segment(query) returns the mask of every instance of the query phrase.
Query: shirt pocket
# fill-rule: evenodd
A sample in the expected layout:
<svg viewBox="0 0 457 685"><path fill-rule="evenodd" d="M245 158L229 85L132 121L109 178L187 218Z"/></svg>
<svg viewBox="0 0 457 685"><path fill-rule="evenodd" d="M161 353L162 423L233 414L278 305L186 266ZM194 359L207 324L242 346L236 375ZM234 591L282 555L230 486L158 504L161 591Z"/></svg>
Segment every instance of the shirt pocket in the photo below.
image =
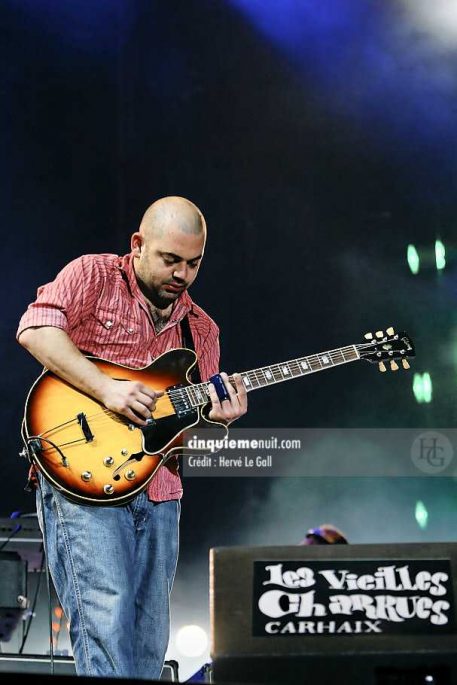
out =
<svg viewBox="0 0 457 685"><path fill-rule="evenodd" d="M99 340L118 342L132 342L138 334L140 328L139 323L131 311L120 307L108 307L98 306L94 314L95 322L95 338Z"/></svg>

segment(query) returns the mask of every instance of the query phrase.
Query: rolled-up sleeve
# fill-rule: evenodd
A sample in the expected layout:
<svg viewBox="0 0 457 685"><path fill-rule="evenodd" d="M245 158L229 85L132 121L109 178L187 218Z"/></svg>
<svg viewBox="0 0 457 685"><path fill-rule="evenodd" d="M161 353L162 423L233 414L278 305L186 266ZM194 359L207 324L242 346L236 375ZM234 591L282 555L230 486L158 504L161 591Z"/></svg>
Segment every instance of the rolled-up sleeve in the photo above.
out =
<svg viewBox="0 0 457 685"><path fill-rule="evenodd" d="M72 261L62 269L53 281L38 288L36 300L30 304L20 321L16 335L17 339L26 328L47 326L56 327L68 332L81 323L92 311L100 290L100 276L91 255L85 255Z"/></svg>

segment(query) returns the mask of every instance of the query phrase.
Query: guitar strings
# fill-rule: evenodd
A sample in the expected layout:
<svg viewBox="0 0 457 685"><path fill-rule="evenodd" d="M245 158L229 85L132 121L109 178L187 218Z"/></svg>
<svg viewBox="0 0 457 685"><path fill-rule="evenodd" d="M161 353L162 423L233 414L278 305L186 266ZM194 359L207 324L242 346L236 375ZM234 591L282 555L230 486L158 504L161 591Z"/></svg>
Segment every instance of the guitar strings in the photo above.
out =
<svg viewBox="0 0 457 685"><path fill-rule="evenodd" d="M278 382L310 373L326 367L322 365L320 359L324 356L330 357L333 365L350 361L354 361L359 358L345 359L344 352L348 354L353 353L356 346L347 346L347 347L296 359L281 363L263 367L250 371L239 374L245 375L260 383L266 384ZM185 399L185 394L189 395L189 391L196 395L198 391L202 391L208 396L208 387L209 383L203 383L188 386L167 392L169 396L175 398ZM280 368L286 366L291 372L293 376L286 376ZM306 370L304 374L302 364L305 361L309 364L310 368ZM267 379L265 372L268 371L274 375L271 379ZM229 381L233 382L233 376L229 376ZM275 373L280 374L279 378L275 378ZM295 375L297 369L300 373ZM317 368L312 367L317 364ZM200 404L197 399L197 405Z"/></svg>
<svg viewBox="0 0 457 685"><path fill-rule="evenodd" d="M372 342L368 342L359 344L347 346L343 348L339 348L325 352L295 359L285 362L263 367L240 374L252 378L253 376L255 381L265 384L278 382L319 370L325 368L329 368L322 365L321 359L325 356L330 358L333 365L354 361L359 358L359 356L348 359L345 358L345 353L348 354L361 351L371 350L375 353L377 345ZM203 383L186 386L177 390L172 390L167 393L171 398L184 399L186 395L189 395L189 391L196 395L198 391L202 392L208 396L208 383ZM281 369L282 365L286 367L291 371L292 375L286 377ZM308 363L310 367L303 372L302 362ZM267 379L266 374L266 370L274 375L271 379ZM229 381L234 381L233 376L229 376ZM297 370L300 372L297 376L293 373ZM275 378L275 373L280 374L279 378ZM200 404L197 397L197 406ZM192 404L194 398L190 397Z"/></svg>

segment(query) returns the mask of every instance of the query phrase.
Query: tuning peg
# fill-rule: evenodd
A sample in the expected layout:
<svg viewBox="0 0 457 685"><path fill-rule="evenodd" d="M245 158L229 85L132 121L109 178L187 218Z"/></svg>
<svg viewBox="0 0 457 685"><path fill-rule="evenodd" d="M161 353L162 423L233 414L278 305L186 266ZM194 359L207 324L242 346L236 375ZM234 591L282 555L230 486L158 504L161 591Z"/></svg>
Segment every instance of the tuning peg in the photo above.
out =
<svg viewBox="0 0 457 685"><path fill-rule="evenodd" d="M384 336L384 335L383 331L377 331L375 335L376 335L377 338L383 338Z"/></svg>
<svg viewBox="0 0 457 685"><path fill-rule="evenodd" d="M398 364L393 360L391 360L390 365L391 370L394 371L398 370L399 368Z"/></svg>
<svg viewBox="0 0 457 685"><path fill-rule="evenodd" d="M383 373L386 372L386 367L384 363L385 362L380 362L379 365L379 371Z"/></svg>
<svg viewBox="0 0 457 685"><path fill-rule="evenodd" d="M393 327L390 327L386 329L386 333L391 336L392 334L393 336L395 332Z"/></svg>
<svg viewBox="0 0 457 685"><path fill-rule="evenodd" d="M369 332L364 335L364 337L365 339L370 340L373 338L373 333Z"/></svg>
<svg viewBox="0 0 457 685"><path fill-rule="evenodd" d="M410 367L410 365L407 359L404 358L400 361L402 361L402 365L404 369L409 369Z"/></svg>

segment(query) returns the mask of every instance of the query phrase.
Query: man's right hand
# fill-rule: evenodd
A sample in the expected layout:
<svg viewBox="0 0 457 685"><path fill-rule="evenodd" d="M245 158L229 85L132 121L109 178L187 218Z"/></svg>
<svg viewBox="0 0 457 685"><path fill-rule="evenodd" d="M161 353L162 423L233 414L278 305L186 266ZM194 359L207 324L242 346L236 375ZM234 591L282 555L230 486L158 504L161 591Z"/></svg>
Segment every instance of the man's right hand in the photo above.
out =
<svg viewBox="0 0 457 685"><path fill-rule="evenodd" d="M142 426L146 426L147 422L155 408L157 399L165 394L160 391L155 391L141 383L136 381L127 381L117 380L107 377L100 399L107 408L126 417L134 423Z"/></svg>

